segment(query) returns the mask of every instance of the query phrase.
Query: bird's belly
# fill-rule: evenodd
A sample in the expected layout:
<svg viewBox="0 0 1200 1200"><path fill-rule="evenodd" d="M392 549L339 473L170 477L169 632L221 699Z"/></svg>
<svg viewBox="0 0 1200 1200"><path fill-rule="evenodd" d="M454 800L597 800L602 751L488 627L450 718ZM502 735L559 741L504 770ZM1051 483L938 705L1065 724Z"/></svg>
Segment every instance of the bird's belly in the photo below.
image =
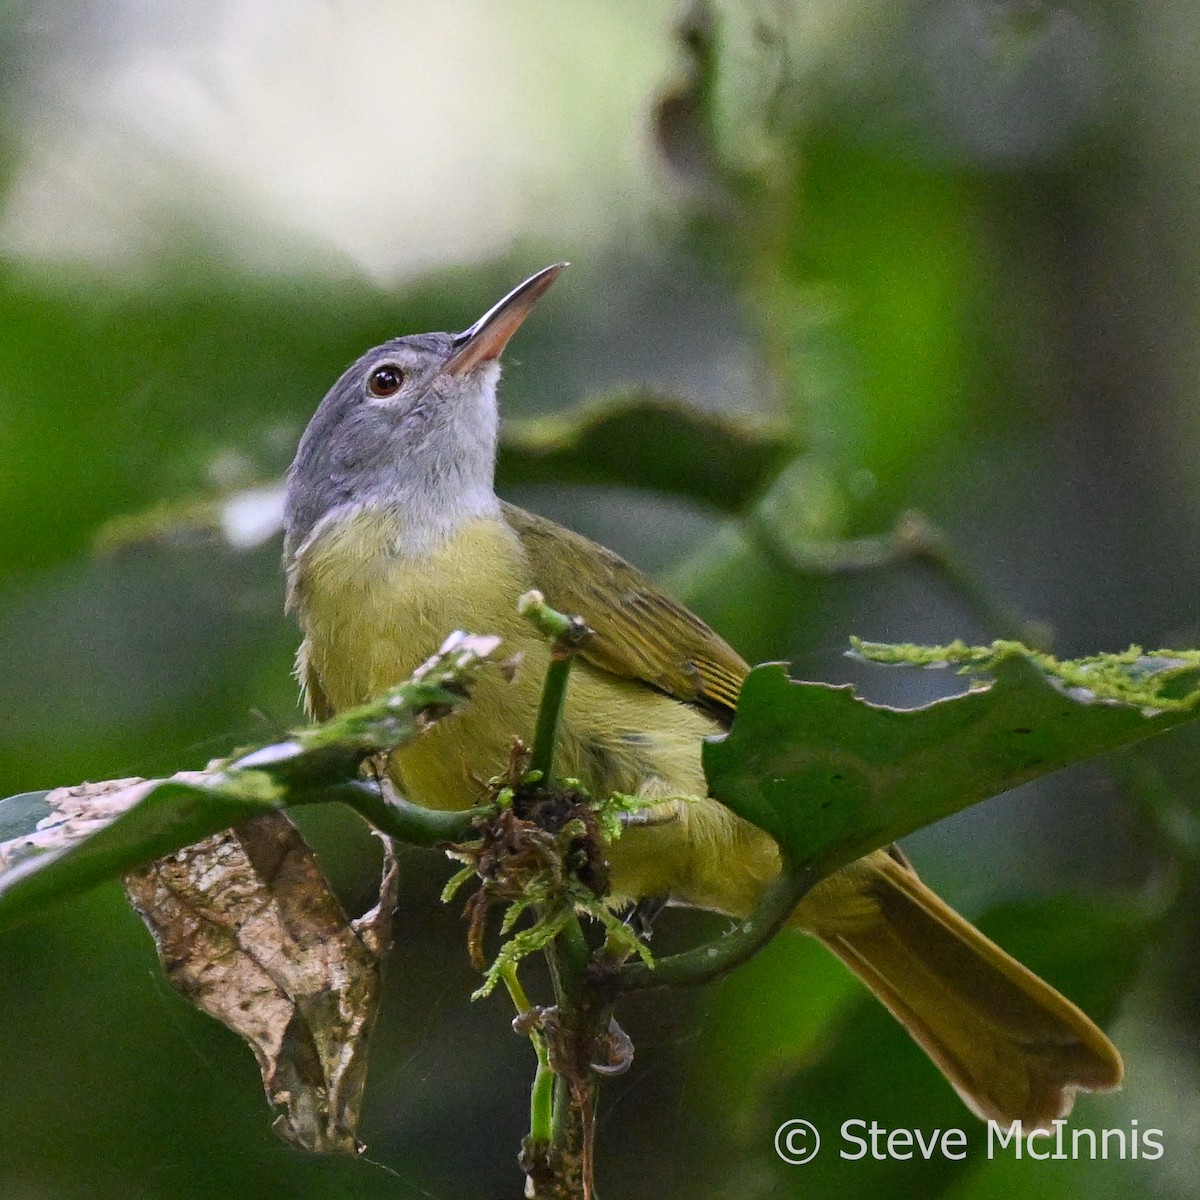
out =
<svg viewBox="0 0 1200 1200"><path fill-rule="evenodd" d="M399 782L412 800L436 808L464 808L477 800L488 778L503 769L514 736L531 738L537 703L537 681L548 658L547 648L515 610L518 597L534 585L520 543L507 524L490 518L471 521L435 552L417 558L398 556L390 548L396 532L373 513L352 518L329 533L307 556L297 589L305 638L304 657L331 708L337 711L368 702L406 678L455 630L500 636L503 657L520 656L522 666L512 684L497 670L483 672L474 685L469 703L393 756Z"/></svg>
<svg viewBox="0 0 1200 1200"><path fill-rule="evenodd" d="M409 676L455 629L501 637L501 655L520 658L513 681L497 670L482 672L467 703L390 757L389 772L408 799L434 809L464 809L484 798L489 780L505 771L517 738L530 746L549 655L548 645L516 611L517 597L536 584L516 534L500 521L478 520L463 528L443 550L414 561L387 552L386 529L376 518L362 518L335 529L306 557L296 590L305 637L304 659L333 710L364 704ZM703 713L655 690L577 661L570 677L555 760L556 775L579 779L596 798L620 791L670 803L672 816L662 823L627 830L610 849L613 893L626 896L675 895L702 906L743 912L779 867L774 844L707 796L700 755L702 742L717 726ZM736 870L726 861L731 854L740 861Z"/></svg>
<svg viewBox="0 0 1200 1200"><path fill-rule="evenodd" d="M364 704L409 676L455 630L501 637L500 656L518 660L511 682L497 669L480 674L468 703L394 755L398 776L409 798L430 807L458 809L478 801L489 779L505 770L516 738L530 745L549 657L549 645L516 610L518 596L536 585L518 538L505 522L483 519L469 523L440 550L416 560L388 552L395 532L375 514L365 513L333 529L307 556L296 588L305 638L304 659L333 711ZM611 793L704 794L700 741L716 727L705 715L638 682L619 678L578 660L568 687L555 763L557 774L578 778L597 795Z"/></svg>

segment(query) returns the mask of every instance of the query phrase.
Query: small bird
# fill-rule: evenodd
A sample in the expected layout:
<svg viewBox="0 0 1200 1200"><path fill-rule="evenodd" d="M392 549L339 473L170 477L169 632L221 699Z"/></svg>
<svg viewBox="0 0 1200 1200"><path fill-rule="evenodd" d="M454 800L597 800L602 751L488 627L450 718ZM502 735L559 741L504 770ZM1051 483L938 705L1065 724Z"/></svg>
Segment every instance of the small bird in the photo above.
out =
<svg viewBox="0 0 1200 1200"><path fill-rule="evenodd" d="M566 264L555 264L528 278L462 333L424 333L396 338L363 354L335 383L309 422L288 475L284 554L289 603L304 634L296 664L308 711L317 720L371 700L407 677L455 629L498 635L522 664L514 683L495 674L479 679L468 705L389 757L388 774L407 799L437 810L463 809L481 801L486 783L506 767L514 737L530 740L550 649L517 611L517 598L534 587L559 611L582 617L593 632L576 661L561 720L557 762L595 795L634 794L653 806L657 819L628 828L609 850L614 899L664 899L740 917L752 910L781 867L773 839L708 796L700 758L703 738L730 727L748 664L713 630L615 553L567 529L500 500L494 491L500 353ZM878 850L822 881L798 906L789 923L827 945L895 1015L979 1117L1043 1128L1070 1111L1076 1091L1118 1087L1124 1071L1117 1049L1077 1007L986 938L924 885L899 850Z"/></svg>

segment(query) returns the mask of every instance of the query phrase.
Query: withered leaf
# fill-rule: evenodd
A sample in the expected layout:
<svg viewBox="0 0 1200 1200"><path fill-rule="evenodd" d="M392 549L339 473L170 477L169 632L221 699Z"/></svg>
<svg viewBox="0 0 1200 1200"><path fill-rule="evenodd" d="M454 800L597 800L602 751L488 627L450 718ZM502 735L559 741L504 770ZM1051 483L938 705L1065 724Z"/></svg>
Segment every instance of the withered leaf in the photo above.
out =
<svg viewBox="0 0 1200 1200"><path fill-rule="evenodd" d="M368 1038L381 1000L381 962L390 945L390 924L396 901L396 863L387 839L379 904L356 923L349 920L297 829L285 815L274 813L258 817L125 876L127 894L153 935L168 979L193 1005L224 1023L250 1045L258 1061L268 1101L278 1112L273 1127L287 1142L311 1151L358 1153L356 1134L365 1080Z"/></svg>

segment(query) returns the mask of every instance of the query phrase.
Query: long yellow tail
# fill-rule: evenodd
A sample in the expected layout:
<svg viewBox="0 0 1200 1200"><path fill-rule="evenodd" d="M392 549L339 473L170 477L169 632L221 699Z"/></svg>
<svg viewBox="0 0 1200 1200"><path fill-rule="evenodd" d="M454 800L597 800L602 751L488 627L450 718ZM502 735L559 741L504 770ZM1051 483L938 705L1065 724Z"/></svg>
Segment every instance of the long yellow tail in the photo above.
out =
<svg viewBox="0 0 1200 1200"><path fill-rule="evenodd" d="M1025 1128L1044 1127L1070 1112L1076 1090L1107 1090L1119 1086L1124 1072L1120 1054L1104 1034L1073 1004L999 948L930 891L906 863L878 851L821 883L798 908L792 923L823 941L879 998L923 1048L976 1115L1008 1123L1020 1119Z"/></svg>

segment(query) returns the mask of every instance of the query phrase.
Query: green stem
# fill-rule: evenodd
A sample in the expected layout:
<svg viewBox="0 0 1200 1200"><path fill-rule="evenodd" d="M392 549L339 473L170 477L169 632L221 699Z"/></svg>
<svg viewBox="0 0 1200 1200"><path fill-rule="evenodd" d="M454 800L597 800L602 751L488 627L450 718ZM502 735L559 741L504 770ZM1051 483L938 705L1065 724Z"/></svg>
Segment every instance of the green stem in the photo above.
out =
<svg viewBox="0 0 1200 1200"><path fill-rule="evenodd" d="M562 708L564 703L572 656L590 633L581 618L564 615L547 605L541 593L535 590L524 594L518 599L518 612L529 620L551 643L551 659L543 686L536 724L530 770L540 772L543 787L550 782Z"/></svg>
<svg viewBox="0 0 1200 1200"><path fill-rule="evenodd" d="M685 985L709 982L740 965L756 953L778 932L795 908L819 878L809 867L785 862L784 868L753 912L725 935L712 943L660 959L652 966L636 961L622 967L616 978L616 986L619 991L636 990L665 986Z"/></svg>
<svg viewBox="0 0 1200 1200"><path fill-rule="evenodd" d="M556 998L561 1006L565 1005L572 1009L578 1007L586 982L591 953L578 918L572 914L554 942L551 966L554 976Z"/></svg>
<svg viewBox="0 0 1200 1200"><path fill-rule="evenodd" d="M554 1094L556 1077L550 1066L544 1039L539 1035L531 1037L538 1061L530 1096L530 1138L533 1145L548 1146L554 1143Z"/></svg>
<svg viewBox="0 0 1200 1200"><path fill-rule="evenodd" d="M591 954L578 919L573 914L548 950L546 957L551 973L559 1019L565 1045L576 1046L584 1031L581 1025L583 1000ZM570 1080L558 1074L554 1079L551 1143L559 1152L571 1149L576 1125L572 1118L575 1107Z"/></svg>
<svg viewBox="0 0 1200 1200"><path fill-rule="evenodd" d="M546 675L537 717L533 750L530 762L530 770L540 772L543 784L550 782L554 753L556 748L560 717L572 661L569 657L552 658Z"/></svg>
<svg viewBox="0 0 1200 1200"><path fill-rule="evenodd" d="M558 731L573 654L591 633L581 618L562 614L546 604L541 592L534 590L522 595L518 601L518 611L552 642L551 659L543 686L536 723L530 771L540 773L539 786L544 788L550 785ZM586 973L591 954L577 917L572 915L553 944L553 954L548 955L559 1005L577 1006L586 982Z"/></svg>
<svg viewBox="0 0 1200 1200"><path fill-rule="evenodd" d="M560 1075L553 1078L553 1106L551 1144L561 1149L569 1147L572 1137L572 1098L570 1083Z"/></svg>
<svg viewBox="0 0 1200 1200"><path fill-rule="evenodd" d="M531 1098L531 1145L536 1148L539 1130L545 1130L545 1105L550 1102L548 1162L557 1176L566 1170L574 1149L581 1147L578 1168L584 1198L590 1196L590 1109L572 1092L580 1046L590 1035L586 999L591 952L577 916L573 912L545 952L554 987L561 1053L569 1065L557 1064L566 1074L550 1074L549 1059L540 1057ZM569 617L547 606L540 592L532 591L519 598L518 609L551 643L551 655L540 699L529 772L537 778L540 789L552 786L554 757L573 655L592 634L580 617ZM564 1174L555 1195L571 1180Z"/></svg>
<svg viewBox="0 0 1200 1200"><path fill-rule="evenodd" d="M903 557L894 534L890 533L881 536L840 540L824 540L806 539L802 542L786 535L760 509L745 515L743 525L753 544L778 566L791 573L807 576L857 572L877 569L897 562Z"/></svg>
<svg viewBox="0 0 1200 1200"><path fill-rule="evenodd" d="M427 848L470 839L474 833L472 822L485 810L478 809L450 812L427 809L397 796L386 797L377 783L363 780L349 782L302 794L292 800L293 804L310 804L337 800L352 808L382 833L409 844Z"/></svg>
<svg viewBox="0 0 1200 1200"><path fill-rule="evenodd" d="M554 1074L551 1069L545 1039L538 1029L530 1028L529 1036L537 1058L537 1066L530 1096L530 1144L534 1149L552 1144L554 1133ZM502 977L518 1013L522 1015L528 1014L532 1007L518 977L516 964L509 963L502 971Z"/></svg>

